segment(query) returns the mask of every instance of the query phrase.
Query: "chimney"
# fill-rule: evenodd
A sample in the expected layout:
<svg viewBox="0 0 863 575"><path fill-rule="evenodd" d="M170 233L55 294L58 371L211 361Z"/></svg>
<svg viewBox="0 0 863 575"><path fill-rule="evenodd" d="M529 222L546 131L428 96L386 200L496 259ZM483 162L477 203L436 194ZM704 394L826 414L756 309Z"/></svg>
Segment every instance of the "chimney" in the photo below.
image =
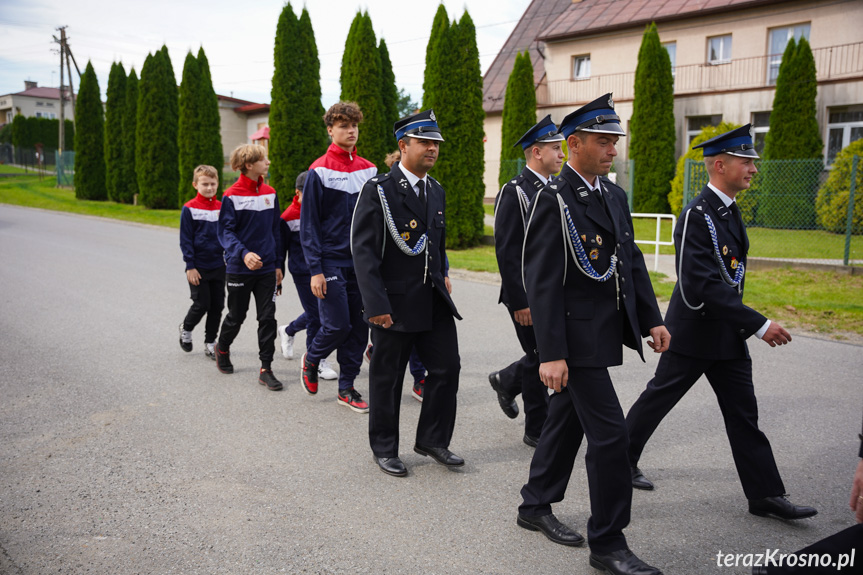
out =
<svg viewBox="0 0 863 575"><path fill-rule="evenodd" d="M25 91L28 90L33 89L38 87L38 83L35 81L24 80L25 87Z"/></svg>

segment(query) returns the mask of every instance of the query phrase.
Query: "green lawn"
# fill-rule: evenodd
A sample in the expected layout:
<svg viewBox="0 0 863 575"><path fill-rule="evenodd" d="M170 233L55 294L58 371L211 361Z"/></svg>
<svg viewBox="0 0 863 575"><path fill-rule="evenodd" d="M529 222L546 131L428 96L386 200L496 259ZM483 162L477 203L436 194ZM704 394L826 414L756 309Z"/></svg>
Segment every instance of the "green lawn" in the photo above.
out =
<svg viewBox="0 0 863 575"><path fill-rule="evenodd" d="M38 176L30 174L17 177L0 177L0 203L48 209L148 224L179 228L180 210L153 210L142 207L116 203L75 199L73 190L56 188L56 178L45 178L40 181Z"/></svg>

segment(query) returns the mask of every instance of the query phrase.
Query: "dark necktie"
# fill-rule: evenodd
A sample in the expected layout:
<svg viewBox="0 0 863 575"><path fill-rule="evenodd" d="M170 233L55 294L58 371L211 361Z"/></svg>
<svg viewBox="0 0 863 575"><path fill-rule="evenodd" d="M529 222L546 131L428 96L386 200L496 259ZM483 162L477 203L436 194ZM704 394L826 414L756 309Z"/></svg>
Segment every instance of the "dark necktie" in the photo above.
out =
<svg viewBox="0 0 863 575"><path fill-rule="evenodd" d="M597 188L592 190L593 194L597 199L604 210L606 214L611 220L611 216L605 200L604 195L599 188Z"/></svg>
<svg viewBox="0 0 863 575"><path fill-rule="evenodd" d="M742 220L739 208L736 202L732 202L729 209L732 215L732 221L738 232L742 236L743 228Z"/></svg>
<svg viewBox="0 0 863 575"><path fill-rule="evenodd" d="M426 208L425 182L422 180L418 180L417 184L418 190L418 196L422 206Z"/></svg>

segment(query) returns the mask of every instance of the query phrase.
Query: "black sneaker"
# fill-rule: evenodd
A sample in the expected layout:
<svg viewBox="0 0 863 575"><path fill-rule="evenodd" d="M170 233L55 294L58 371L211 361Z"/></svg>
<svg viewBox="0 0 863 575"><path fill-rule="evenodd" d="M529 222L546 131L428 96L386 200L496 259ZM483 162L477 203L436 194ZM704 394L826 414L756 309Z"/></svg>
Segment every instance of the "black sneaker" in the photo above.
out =
<svg viewBox="0 0 863 575"><path fill-rule="evenodd" d="M412 390L412 396L421 403L423 400L424 387L425 379L415 380Z"/></svg>
<svg viewBox="0 0 863 575"><path fill-rule="evenodd" d="M369 408L368 403L362 398L361 394L352 387L345 390L339 390L337 398L338 403L345 406L358 413L369 413Z"/></svg>
<svg viewBox="0 0 863 575"><path fill-rule="evenodd" d="M305 392L310 395L315 395L318 390L318 364L313 364L307 360L307 354L304 353L301 360L301 379Z"/></svg>
<svg viewBox="0 0 863 575"><path fill-rule="evenodd" d="M261 368L258 381L261 385L265 385L268 389L274 391L278 391L283 389L283 385L274 375L271 369L267 369Z"/></svg>
<svg viewBox="0 0 863 575"><path fill-rule="evenodd" d="M229 374L233 373L234 369L230 359L230 354L229 350L222 350L217 342L215 348L216 362L218 370L222 373Z"/></svg>
<svg viewBox="0 0 863 575"><path fill-rule="evenodd" d="M191 352L193 348L192 337L192 333L184 329L184 324L181 322L179 325L179 343L181 348L186 352Z"/></svg>

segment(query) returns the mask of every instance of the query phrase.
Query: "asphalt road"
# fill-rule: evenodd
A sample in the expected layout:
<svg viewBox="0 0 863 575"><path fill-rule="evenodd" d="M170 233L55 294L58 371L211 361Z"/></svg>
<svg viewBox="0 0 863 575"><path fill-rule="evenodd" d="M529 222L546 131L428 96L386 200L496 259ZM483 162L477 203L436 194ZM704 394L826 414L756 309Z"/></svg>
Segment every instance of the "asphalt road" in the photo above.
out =
<svg viewBox="0 0 863 575"><path fill-rule="evenodd" d="M286 385L284 392L271 392L256 383L257 357L253 319L248 320L232 349L236 374L223 376L203 354L202 325L195 333L195 350L187 355L178 348L177 327L189 304L177 231L0 205L0 574L154 574L385 573L592 574L586 548L564 548L516 525L515 518L532 451L521 442L524 420L503 417L486 377L520 354L507 314L497 303L497 286L455 279L453 296L465 319L458 324L462 364L458 419L451 448L468 461L463 471L450 471L411 451L419 407L406 388L402 403L402 455L410 474L403 479L386 476L373 464L367 438L367 417L338 406L335 382L324 383L315 398L302 393L298 362L277 358L273 369ZM735 472L716 401L705 382L699 383L660 427L644 455L641 468L659 487L654 493L636 492L627 537L634 552L669 575L749 573L746 568L717 568L716 553L792 551L852 524L847 494L856 460L861 414L862 347L795 334L793 344L774 350L758 341L752 344L761 426L770 439L791 500L819 508L816 518L790 523L750 516ZM589 511L582 450L565 500L554 507L560 519L584 533ZM655 354L643 365L634 352L626 352L624 365L611 371L625 411L653 373ZM295 295L288 289L278 302L277 319L284 324L300 311ZM367 393L367 371L364 366L356 387Z"/></svg>

